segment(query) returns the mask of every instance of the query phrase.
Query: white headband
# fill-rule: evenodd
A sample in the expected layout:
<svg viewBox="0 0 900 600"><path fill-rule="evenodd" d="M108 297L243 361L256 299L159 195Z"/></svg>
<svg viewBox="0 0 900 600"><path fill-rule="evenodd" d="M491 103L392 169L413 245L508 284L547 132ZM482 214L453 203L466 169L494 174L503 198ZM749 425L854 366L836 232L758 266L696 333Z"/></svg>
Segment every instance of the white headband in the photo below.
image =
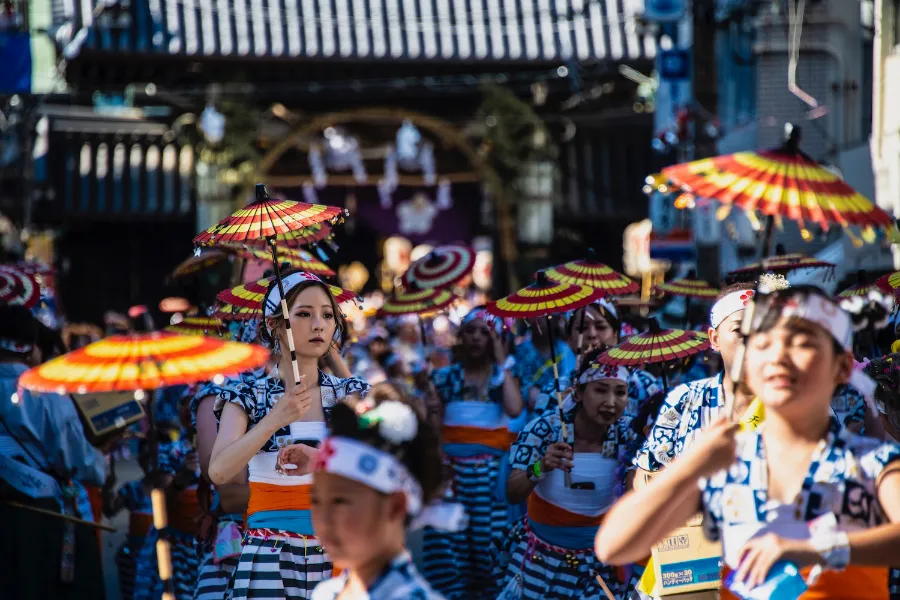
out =
<svg viewBox="0 0 900 600"><path fill-rule="evenodd" d="M810 294L803 298L789 297L772 307L780 309L780 318L798 318L812 322L822 327L847 351L852 351L853 335L852 319L849 314L832 301L817 294ZM754 332L758 327L759 320L763 318L763 314L759 313L755 315L757 323L753 328Z"/></svg>
<svg viewBox="0 0 900 600"><path fill-rule="evenodd" d="M710 313L710 322L713 329L715 329L727 318L737 312L745 309L752 299L755 293L753 290L739 290L728 294L716 302L713 306Z"/></svg>
<svg viewBox="0 0 900 600"><path fill-rule="evenodd" d="M577 384L581 385L605 379L613 379L622 381L627 383L629 378L629 372L627 368L623 366L618 366L596 363L592 364L578 377Z"/></svg>
<svg viewBox="0 0 900 600"><path fill-rule="evenodd" d="M368 444L347 437L333 436L324 440L317 455L313 471L338 475L363 484L385 494L404 492L407 512L411 517L417 515L422 510L423 493L419 483L399 460L389 453L379 450Z"/></svg>
<svg viewBox="0 0 900 600"><path fill-rule="evenodd" d="M264 304L264 316L268 318L276 315L280 309L281 299L281 293L277 282L274 278L269 285L269 289L265 297ZM310 281L319 283L324 285L324 282L316 276L310 273L302 271L296 271L282 278L282 285L285 295L289 294L293 288L302 283Z"/></svg>

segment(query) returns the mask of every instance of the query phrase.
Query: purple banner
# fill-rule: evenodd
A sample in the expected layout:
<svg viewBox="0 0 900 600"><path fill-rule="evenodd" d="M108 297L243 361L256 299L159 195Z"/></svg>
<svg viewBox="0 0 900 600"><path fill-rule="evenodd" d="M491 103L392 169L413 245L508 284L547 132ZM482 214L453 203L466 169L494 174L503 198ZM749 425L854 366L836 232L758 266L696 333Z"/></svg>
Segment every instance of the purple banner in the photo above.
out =
<svg viewBox="0 0 900 600"><path fill-rule="evenodd" d="M342 206L350 210L350 216L356 228L370 229L379 236L399 235L408 239L415 245L423 243L442 244L457 242L470 242L475 232L482 198L481 185L477 183L461 183L438 186L399 186L390 195L385 195L375 186L327 186L320 189L312 188L305 191L301 188L283 189L272 195L285 197L292 200Z"/></svg>

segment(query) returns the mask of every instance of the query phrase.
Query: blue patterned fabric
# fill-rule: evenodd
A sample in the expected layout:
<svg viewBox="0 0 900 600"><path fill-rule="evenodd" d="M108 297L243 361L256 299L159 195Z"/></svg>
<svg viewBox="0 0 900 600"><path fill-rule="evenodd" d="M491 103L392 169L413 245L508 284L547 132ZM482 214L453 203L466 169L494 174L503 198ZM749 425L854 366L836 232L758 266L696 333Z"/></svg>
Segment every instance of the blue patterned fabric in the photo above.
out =
<svg viewBox="0 0 900 600"><path fill-rule="evenodd" d="M442 596L433 590L416 569L409 554L405 552L395 558L367 589L367 600L442 600ZM345 571L339 576L319 584L312 593L312 600L336 600L346 586L350 574Z"/></svg>
<svg viewBox="0 0 900 600"><path fill-rule="evenodd" d="M644 445L638 452L633 461L633 465L647 471L657 471L669 463L693 441L702 429L715 420L724 408L724 398L720 398L719 388L724 375L720 375L681 385L670 392L662 405Z"/></svg>
<svg viewBox="0 0 900 600"><path fill-rule="evenodd" d="M258 369L227 380L220 386L211 386L206 388L208 392L216 394L214 411L217 419L220 419L225 403L231 403L238 405L247 413L249 421L248 429L259 423L271 410L285 391L284 385L276 370L266 374L265 369ZM351 395L363 396L368 392L369 384L357 378L341 378L319 371L319 383L326 423L329 419L331 410L342 398ZM291 443L290 428L286 426L278 430L261 448L260 452L276 452L286 443Z"/></svg>
<svg viewBox="0 0 900 600"><path fill-rule="evenodd" d="M486 389L480 390L475 386L467 383L465 379L465 372L463 366L459 363L455 363L434 371L431 376L432 382L442 402L447 403L458 401L478 401L502 404L503 398L503 384L505 379L503 369L498 365L494 365L491 377L486 383Z"/></svg>
<svg viewBox="0 0 900 600"><path fill-rule="evenodd" d="M829 431L814 453L797 502L800 520L807 522L830 512L837 517L839 525L852 528L879 526L887 521L877 495L876 481L887 465L900 459L900 444L852 434L832 418ZM735 462L729 469L720 471L701 484L705 517L703 521L704 531L710 540L720 540L723 528L736 525L769 523L780 505L768 497L768 482L765 445L759 431L739 433Z"/></svg>
<svg viewBox="0 0 900 600"><path fill-rule="evenodd" d="M531 340L527 339L516 346L514 354L516 363L514 374L519 380L523 390L528 390L532 387L542 388L553 381L554 375L551 361L549 356L544 356L535 346ZM558 364L558 371L561 379L568 378L576 366L577 357L565 342L556 339L555 344L555 353Z"/></svg>
<svg viewBox="0 0 900 600"><path fill-rule="evenodd" d="M865 399L862 393L848 385L843 385L838 387L831 403L832 409L839 422L846 427L856 423L863 423L865 418Z"/></svg>

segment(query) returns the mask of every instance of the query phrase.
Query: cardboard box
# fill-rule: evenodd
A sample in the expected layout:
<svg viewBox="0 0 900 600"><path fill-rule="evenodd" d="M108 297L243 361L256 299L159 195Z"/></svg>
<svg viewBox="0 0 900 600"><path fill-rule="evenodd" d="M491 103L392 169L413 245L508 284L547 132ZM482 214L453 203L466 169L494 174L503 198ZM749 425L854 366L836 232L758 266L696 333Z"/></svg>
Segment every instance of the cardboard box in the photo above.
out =
<svg viewBox="0 0 900 600"><path fill-rule="evenodd" d="M79 411L83 414L88 425L95 436L100 436L125 427L142 419L144 415L144 410L140 403L134 399L134 392L119 392L84 394L77 394L71 395Z"/></svg>
<svg viewBox="0 0 900 600"><path fill-rule="evenodd" d="M693 517L683 526L670 533L652 549L652 554L656 584L654 588L654 595L668 597L693 592L721 589L720 575L723 563L721 553L721 544L717 542L709 542L704 536L702 526L702 514ZM651 472L639 471L635 478L635 488L643 487L653 476Z"/></svg>

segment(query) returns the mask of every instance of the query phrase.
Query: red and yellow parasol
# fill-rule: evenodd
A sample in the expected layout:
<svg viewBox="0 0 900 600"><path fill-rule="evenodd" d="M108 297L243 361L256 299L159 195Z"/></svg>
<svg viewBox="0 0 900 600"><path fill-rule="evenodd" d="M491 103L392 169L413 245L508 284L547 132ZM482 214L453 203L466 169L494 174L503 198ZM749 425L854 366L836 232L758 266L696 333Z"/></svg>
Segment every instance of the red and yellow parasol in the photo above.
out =
<svg viewBox="0 0 900 600"><path fill-rule="evenodd" d="M275 237L276 243L281 246L290 247L298 247L317 244L319 242L329 239L333 235L331 225L323 222L311 225L298 230L279 234ZM260 240L247 243L256 246L265 247L265 242Z"/></svg>
<svg viewBox="0 0 900 600"><path fill-rule="evenodd" d="M6 265L0 265L0 304L13 305L20 305L30 309L36 306L40 299L40 287L34 276L25 272L17 267Z"/></svg>
<svg viewBox="0 0 900 600"><path fill-rule="evenodd" d="M337 207L303 203L286 200L271 199L264 184L256 184L256 200L196 237L193 242L198 246L228 243L244 244L265 240L269 247L274 268L276 281L280 291L282 314L287 315L289 310L282 281L279 259L276 250L277 236L301 230L317 223L328 222L335 223L347 213L344 209ZM296 351L289 318L285 320L289 350L293 357ZM292 369L295 383L299 384L300 380L299 367L296 359L292 359Z"/></svg>
<svg viewBox="0 0 900 600"><path fill-rule="evenodd" d="M881 290L888 293L892 293L896 296L900 295L900 271L896 271L883 276L877 280L876 279L875 285Z"/></svg>
<svg viewBox="0 0 900 600"><path fill-rule="evenodd" d="M736 206L752 213L756 211L773 218L789 218L799 223L814 222L826 227L832 224L877 229L891 228L894 224L892 217L849 186L841 177L824 167L799 150L800 128L790 127L787 142L778 149L760 152L742 152L671 166L662 171L663 176L682 189L698 197L714 199L724 205L718 216L724 219L730 207Z"/></svg>
<svg viewBox="0 0 900 600"><path fill-rule="evenodd" d="M599 290L585 285L564 283L549 279L549 271L538 271L534 283L504 298L486 303L486 310L494 315L521 319L528 318L535 318L577 309L592 303L605 295Z"/></svg>
<svg viewBox="0 0 900 600"><path fill-rule="evenodd" d="M314 257L307 251L297 248L277 248L278 261L281 266L287 264L290 268L307 271L322 277L333 277L336 273L322 261ZM234 244L226 244L222 247L242 258L247 259L269 261L273 260L270 252L257 247L246 247Z"/></svg>
<svg viewBox="0 0 900 600"><path fill-rule="evenodd" d="M172 333L177 333L187 335L197 335L222 338L227 333L223 321L216 317L210 317L195 316L191 317L186 317L179 322L165 327L164 331Z"/></svg>
<svg viewBox="0 0 900 600"><path fill-rule="evenodd" d="M180 263L172 272L170 276L173 278L179 278L191 276L220 263L228 258L225 253L217 250L209 250L200 253L199 255L189 257Z"/></svg>
<svg viewBox="0 0 900 600"><path fill-rule="evenodd" d="M639 285L628 277L614 270L605 264L596 260L596 254L591 248L586 259L569 262L545 270L546 275L550 280L562 283L586 286L599 290L602 296L613 296L633 294L639 291Z"/></svg>
<svg viewBox="0 0 900 600"><path fill-rule="evenodd" d="M229 304L220 303L215 310L212 316L225 321L244 321L261 317L261 312L259 307L253 308L240 307Z"/></svg>
<svg viewBox="0 0 900 600"><path fill-rule="evenodd" d="M835 264L799 253L791 253L789 254L781 254L768 258L764 261L758 261L732 271L729 275L751 275L758 274L763 271L781 274L785 274L795 270L806 269L828 269L833 271Z"/></svg>
<svg viewBox="0 0 900 600"><path fill-rule="evenodd" d="M451 286L459 281L469 274L474 266L475 254L470 248L463 246L448 245L435 248L425 256L411 264L401 278L401 284L407 289L440 289Z"/></svg>
<svg viewBox="0 0 900 600"><path fill-rule="evenodd" d="M673 296L682 296L687 298L704 299L709 299L714 298L718 295L719 290L710 286L707 281L689 278L680 278L656 286L655 291L659 294Z"/></svg>
<svg viewBox="0 0 900 600"><path fill-rule="evenodd" d="M857 283L843 290L837 294L837 298L850 298L856 296L868 296L871 291L883 291L876 281L875 283Z"/></svg>
<svg viewBox="0 0 900 600"><path fill-rule="evenodd" d="M670 362L685 358L706 350L710 346L706 334L694 331L673 329L661 329L657 320L650 319L648 331L631 337L614 347L606 350L598 356L597 361L605 364L638 367L650 364ZM665 393L668 393L668 382L663 368L663 385Z"/></svg>
<svg viewBox="0 0 900 600"><path fill-rule="evenodd" d="M406 292L399 292L386 299L378 312L378 316L397 316L414 314L419 315L436 312L449 306L460 298L450 290L423 289Z"/></svg>

